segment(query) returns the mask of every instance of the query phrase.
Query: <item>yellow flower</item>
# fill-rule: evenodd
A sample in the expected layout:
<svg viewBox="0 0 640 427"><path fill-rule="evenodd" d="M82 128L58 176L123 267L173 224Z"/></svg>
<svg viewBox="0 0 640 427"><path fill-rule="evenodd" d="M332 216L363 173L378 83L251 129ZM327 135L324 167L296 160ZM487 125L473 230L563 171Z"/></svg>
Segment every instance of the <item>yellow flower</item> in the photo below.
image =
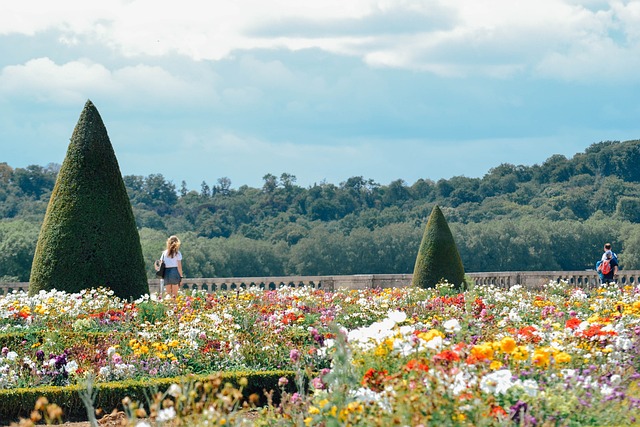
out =
<svg viewBox="0 0 640 427"><path fill-rule="evenodd" d="M529 353L526 347L527 346L519 346L514 350L513 355L514 360L519 361L524 361L528 360L529 356Z"/></svg>
<svg viewBox="0 0 640 427"><path fill-rule="evenodd" d="M499 361L495 360L491 362L490 366L489 366L491 370L497 370L501 368L502 367L502 363Z"/></svg>
<svg viewBox="0 0 640 427"><path fill-rule="evenodd" d="M321 407L319 408L323 408L329 403L328 399L327 400L326 398L322 400L317 404Z"/></svg>
<svg viewBox="0 0 640 427"><path fill-rule="evenodd" d="M516 342L512 337L508 336L503 338L500 342L500 348L503 353L511 354L516 348L517 346Z"/></svg>
<svg viewBox="0 0 640 427"><path fill-rule="evenodd" d="M457 413L459 414L454 414L452 417L453 421L456 421L461 422L466 420L466 415L461 413Z"/></svg>
<svg viewBox="0 0 640 427"><path fill-rule="evenodd" d="M346 410L349 412L362 412L363 408L362 404L359 402L350 402L347 406Z"/></svg>
<svg viewBox="0 0 640 427"><path fill-rule="evenodd" d="M547 367L550 363L550 358L551 354L548 348L540 348L535 350L532 359L534 365L542 367Z"/></svg>
<svg viewBox="0 0 640 427"><path fill-rule="evenodd" d="M313 418L309 417L308 417L304 419L304 422L306 426L310 426L313 421Z"/></svg>
<svg viewBox="0 0 640 427"><path fill-rule="evenodd" d="M444 338L445 336L443 333L435 329L432 329L427 332L422 332L418 334L418 337L428 342L437 337L439 337Z"/></svg>
<svg viewBox="0 0 640 427"><path fill-rule="evenodd" d="M378 345L380 346L377 346L374 352L375 355L379 357L381 357L386 356L389 352L387 347L383 345Z"/></svg>
<svg viewBox="0 0 640 427"><path fill-rule="evenodd" d="M320 411L317 407L313 406L310 406L308 411L310 415L315 415L320 413Z"/></svg>
<svg viewBox="0 0 640 427"><path fill-rule="evenodd" d="M571 361L571 356L565 352L558 352L554 357L554 361L555 359L556 363L567 363Z"/></svg>
<svg viewBox="0 0 640 427"><path fill-rule="evenodd" d="M333 405L331 408L330 412L329 413L331 416L336 417L337 413L337 406Z"/></svg>

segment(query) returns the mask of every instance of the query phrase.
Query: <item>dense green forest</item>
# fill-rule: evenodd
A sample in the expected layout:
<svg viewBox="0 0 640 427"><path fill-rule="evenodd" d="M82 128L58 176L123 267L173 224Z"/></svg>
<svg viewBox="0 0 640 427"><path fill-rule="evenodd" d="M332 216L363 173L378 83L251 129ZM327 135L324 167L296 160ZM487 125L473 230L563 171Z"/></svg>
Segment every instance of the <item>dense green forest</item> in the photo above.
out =
<svg viewBox="0 0 640 427"><path fill-rule="evenodd" d="M399 179L384 185L358 175L338 184L323 182L304 188L296 184L296 177L288 173L264 175L262 188L234 187L228 178L220 177L214 183L202 182L199 191L189 191L184 180L178 187L160 174L145 176L127 175L124 180L134 211L150 278L152 260L158 256L168 235L177 234L182 239L185 271L188 277L397 273L411 273L426 220L433 207L439 204L449 224L467 272L529 270L579 270L592 268L606 241L612 242L624 269L640 269L640 140L623 142L611 141L597 143L571 158L556 154L539 165L528 166L507 164L498 165L481 178L459 176L435 181L425 178L411 184ZM27 281L39 230L59 167L55 164L15 168L0 162L0 281Z"/></svg>

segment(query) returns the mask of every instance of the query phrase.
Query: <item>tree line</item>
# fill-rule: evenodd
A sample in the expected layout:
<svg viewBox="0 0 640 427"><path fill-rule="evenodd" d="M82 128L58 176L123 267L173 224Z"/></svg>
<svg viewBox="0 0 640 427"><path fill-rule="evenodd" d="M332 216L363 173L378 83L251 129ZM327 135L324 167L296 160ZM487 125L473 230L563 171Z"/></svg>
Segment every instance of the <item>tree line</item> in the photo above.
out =
<svg viewBox="0 0 640 427"><path fill-rule="evenodd" d="M323 182L304 187L297 185L295 176L287 173L265 175L260 189L243 185L235 189L227 177L201 183L199 191L189 190L184 180L177 186L158 173L147 176L128 175L123 177L139 230L144 256L152 277L151 262L159 255L168 234L178 234L182 240L186 274L191 277L399 273L411 273L426 220L434 205L440 206L457 243L466 271L579 270L592 268L606 241L613 243L623 268L640 270L640 141L607 141L594 144L571 158L555 154L541 164L530 166L502 164L493 168L481 179L459 176L435 181L425 178L411 184L399 179L384 185L358 175L338 184ZM59 168L56 164L15 168L0 162L0 279L6 281L27 281L39 230Z"/></svg>

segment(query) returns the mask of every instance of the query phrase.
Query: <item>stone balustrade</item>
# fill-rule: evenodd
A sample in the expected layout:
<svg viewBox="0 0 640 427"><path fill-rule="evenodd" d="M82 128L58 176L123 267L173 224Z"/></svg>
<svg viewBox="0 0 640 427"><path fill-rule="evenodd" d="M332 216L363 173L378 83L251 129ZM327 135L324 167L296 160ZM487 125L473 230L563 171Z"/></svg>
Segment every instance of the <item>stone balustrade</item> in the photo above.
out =
<svg viewBox="0 0 640 427"><path fill-rule="evenodd" d="M310 287L329 291L340 288L355 289L386 288L410 286L412 274L364 274L360 275L311 276L249 277L213 278L186 278L183 283L182 290L196 290L208 292L225 291L238 291L243 288L254 286L264 289L276 289L283 286L298 287ZM592 270L583 271L536 271L467 273L468 280L476 285L491 285L503 288L519 285L529 289L538 289L550 281L557 281L564 280L577 287L584 288L593 288L600 283L596 272ZM637 285L640 280L640 270L621 270L616 278L619 283L626 285ZM12 283L0 283L0 295L5 295L14 291L28 291L29 282L14 282ZM150 293L159 292L161 283L159 279L150 279L149 283Z"/></svg>

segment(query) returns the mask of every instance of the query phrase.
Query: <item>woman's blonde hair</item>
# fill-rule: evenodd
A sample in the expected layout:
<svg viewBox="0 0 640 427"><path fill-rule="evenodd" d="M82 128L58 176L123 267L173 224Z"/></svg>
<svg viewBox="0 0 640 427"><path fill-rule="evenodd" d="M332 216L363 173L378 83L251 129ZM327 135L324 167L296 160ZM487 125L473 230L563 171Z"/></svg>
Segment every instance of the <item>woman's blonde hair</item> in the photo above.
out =
<svg viewBox="0 0 640 427"><path fill-rule="evenodd" d="M180 247L181 243L178 237L174 235L173 235L168 238L166 243L167 255L172 258L177 254Z"/></svg>

